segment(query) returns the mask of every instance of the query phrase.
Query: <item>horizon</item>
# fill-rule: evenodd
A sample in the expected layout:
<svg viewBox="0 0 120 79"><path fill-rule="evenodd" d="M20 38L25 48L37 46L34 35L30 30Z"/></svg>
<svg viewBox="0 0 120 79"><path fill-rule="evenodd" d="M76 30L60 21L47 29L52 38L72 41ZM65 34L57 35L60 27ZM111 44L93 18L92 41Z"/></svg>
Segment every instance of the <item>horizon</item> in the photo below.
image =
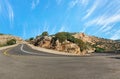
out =
<svg viewBox="0 0 120 79"><path fill-rule="evenodd" d="M23 39L27 39L31 37L34 37L41 34L42 32L47 31L50 35L59 32L73 32L84 33L91 36L94 36L102 38L111 39L115 40L120 39L120 1L118 0L110 0L112 1L106 0L91 0L93 1L87 0L42 0L3 0L5 1L0 0L0 28L0 33L9 34L10 34L21 37Z"/></svg>

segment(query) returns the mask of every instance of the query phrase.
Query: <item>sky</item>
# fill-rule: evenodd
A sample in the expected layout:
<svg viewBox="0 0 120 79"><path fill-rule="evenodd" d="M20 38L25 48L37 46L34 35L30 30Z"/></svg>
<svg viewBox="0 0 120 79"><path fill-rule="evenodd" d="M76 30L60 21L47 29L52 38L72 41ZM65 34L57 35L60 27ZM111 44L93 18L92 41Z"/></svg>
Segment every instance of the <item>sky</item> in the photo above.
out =
<svg viewBox="0 0 120 79"><path fill-rule="evenodd" d="M69 32L83 32L89 35L97 36L102 38L115 39L113 40L120 39L120 0L0 0L0 33L10 34L21 37L21 38L26 39L31 38L29 37L34 37L41 34L42 32L47 31L48 31L49 34L54 34L58 32L64 32L62 31Z"/></svg>

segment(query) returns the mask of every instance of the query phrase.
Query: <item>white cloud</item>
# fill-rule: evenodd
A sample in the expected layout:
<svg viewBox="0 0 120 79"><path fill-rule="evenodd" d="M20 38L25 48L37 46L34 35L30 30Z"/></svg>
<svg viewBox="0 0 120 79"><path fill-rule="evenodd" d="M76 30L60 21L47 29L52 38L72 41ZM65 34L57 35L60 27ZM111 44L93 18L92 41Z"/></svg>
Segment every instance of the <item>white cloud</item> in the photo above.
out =
<svg viewBox="0 0 120 79"><path fill-rule="evenodd" d="M97 6L101 3L97 0L96 0L92 7L87 10L87 14L82 18L85 19L86 19L96 10Z"/></svg>
<svg viewBox="0 0 120 79"><path fill-rule="evenodd" d="M116 31L112 37L109 39L111 39L115 40L120 39L120 30Z"/></svg>
<svg viewBox="0 0 120 79"><path fill-rule="evenodd" d="M35 9L36 7L36 5L37 7L40 2L39 0L33 0L32 3L31 9Z"/></svg>

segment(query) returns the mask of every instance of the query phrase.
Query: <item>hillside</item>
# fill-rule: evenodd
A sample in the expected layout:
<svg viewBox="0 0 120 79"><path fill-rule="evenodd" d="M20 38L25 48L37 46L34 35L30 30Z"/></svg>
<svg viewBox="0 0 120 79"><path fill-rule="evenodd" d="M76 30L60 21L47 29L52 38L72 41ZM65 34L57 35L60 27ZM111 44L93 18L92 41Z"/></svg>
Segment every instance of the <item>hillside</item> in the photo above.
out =
<svg viewBox="0 0 120 79"><path fill-rule="evenodd" d="M27 41L30 43L36 46L45 48L50 49L51 49L59 51L63 51L67 53L72 53L84 55L85 54L95 52L99 52L112 51L119 50L120 48L120 42L108 39L100 38L94 36L90 36L83 33L75 33L61 32L57 33L54 35L50 35L46 32L43 32L41 35L37 36L35 37L37 38L31 38Z"/></svg>
<svg viewBox="0 0 120 79"><path fill-rule="evenodd" d="M96 48L96 47L104 49L105 51L109 51L120 50L120 41L118 40L112 40L108 39L100 38L94 36L90 36L83 33L78 33L73 35L74 37L82 40L87 43L91 43L89 44L91 45Z"/></svg>
<svg viewBox="0 0 120 79"><path fill-rule="evenodd" d="M15 44L12 42L19 43L24 40L22 40L22 39L16 36L8 35L4 34L0 34L0 47L3 46L10 45L11 44Z"/></svg>

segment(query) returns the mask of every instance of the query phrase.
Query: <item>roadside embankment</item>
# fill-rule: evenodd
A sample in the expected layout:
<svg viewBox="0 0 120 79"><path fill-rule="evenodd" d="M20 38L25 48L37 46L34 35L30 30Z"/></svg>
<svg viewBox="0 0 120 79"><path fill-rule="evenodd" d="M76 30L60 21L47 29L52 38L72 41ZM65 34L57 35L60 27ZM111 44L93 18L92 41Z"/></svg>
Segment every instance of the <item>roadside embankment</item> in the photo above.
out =
<svg viewBox="0 0 120 79"><path fill-rule="evenodd" d="M10 48L17 46L19 44L15 44L15 45L6 46L2 47L0 47L0 50L4 50Z"/></svg>
<svg viewBox="0 0 120 79"><path fill-rule="evenodd" d="M76 54L63 52L58 51L49 49L39 47L32 45L28 43L24 43L26 44L32 48L33 49L38 50L36 51L41 51L53 54L64 55L76 56L80 56L80 54Z"/></svg>

